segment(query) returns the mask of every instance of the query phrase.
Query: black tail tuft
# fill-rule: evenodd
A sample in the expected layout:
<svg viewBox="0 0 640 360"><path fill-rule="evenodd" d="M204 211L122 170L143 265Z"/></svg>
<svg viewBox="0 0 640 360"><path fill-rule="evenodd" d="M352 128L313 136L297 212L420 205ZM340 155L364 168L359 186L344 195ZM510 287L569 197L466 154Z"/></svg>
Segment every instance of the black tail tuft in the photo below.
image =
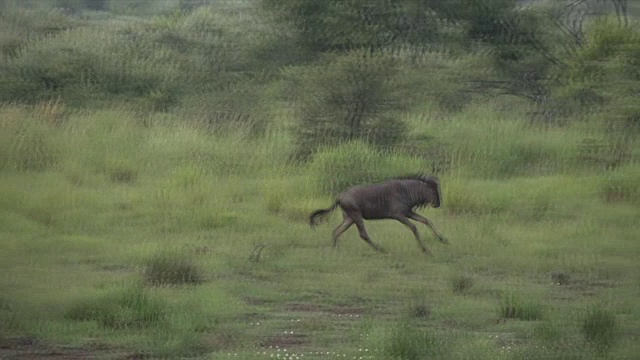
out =
<svg viewBox="0 0 640 360"><path fill-rule="evenodd" d="M338 202L336 201L330 208L324 209L315 210L309 217L309 223L311 228L315 228L315 226L319 224L316 220L317 216L318 217L322 218L332 212L338 206Z"/></svg>

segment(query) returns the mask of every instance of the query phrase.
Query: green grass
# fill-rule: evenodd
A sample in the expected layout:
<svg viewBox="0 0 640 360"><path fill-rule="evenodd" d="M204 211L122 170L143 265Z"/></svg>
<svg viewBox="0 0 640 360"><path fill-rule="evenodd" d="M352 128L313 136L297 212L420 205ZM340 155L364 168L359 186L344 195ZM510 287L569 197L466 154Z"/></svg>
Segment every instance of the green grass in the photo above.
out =
<svg viewBox="0 0 640 360"><path fill-rule="evenodd" d="M8 160L0 174L0 344L26 338L93 351L104 346L132 356L264 359L277 354L318 358L418 359L425 354L442 359L579 358L633 358L639 349L634 341L640 321L636 273L638 269L636 165L630 164L611 172L591 170L574 156L576 143L589 131L584 128L529 129L517 118L492 121L490 109L482 108L482 122L458 112L457 125L434 121L415 126L437 134L452 166L442 174L443 208L423 211L452 243L440 245L423 225L418 227L433 255L425 258L408 229L394 221L366 222L370 236L389 252L385 256L374 253L351 228L344 236L339 250L331 249L331 230L340 222L337 214L314 231L308 228L307 213L330 204L331 180L351 182L372 178L383 178L399 172L428 172L428 161L393 152L380 154L356 144L327 151L306 167L288 162L293 143L287 132L275 126L259 137L240 129L226 133L212 132L182 119L180 113L153 113L142 123L135 112L124 109L68 112L52 127L35 107L4 106L2 129L37 133L41 140L2 146ZM536 149L510 154L508 171L499 161L516 146ZM55 161L42 161L41 144L55 150ZM348 172L350 159L361 159L357 172ZM488 138L486 127L507 135Z"/></svg>

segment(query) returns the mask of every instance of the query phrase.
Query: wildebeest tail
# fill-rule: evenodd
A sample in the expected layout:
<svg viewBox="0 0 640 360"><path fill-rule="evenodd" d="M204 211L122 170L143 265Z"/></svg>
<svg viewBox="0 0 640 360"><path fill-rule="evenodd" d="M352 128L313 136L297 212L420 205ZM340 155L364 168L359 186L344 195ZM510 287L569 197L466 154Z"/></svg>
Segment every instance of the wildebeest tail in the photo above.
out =
<svg viewBox="0 0 640 360"><path fill-rule="evenodd" d="M335 201L332 206L326 209L319 209L314 211L309 217L309 223L312 228L316 226L318 224L316 220L317 216L321 218L331 213L338 205L338 201Z"/></svg>

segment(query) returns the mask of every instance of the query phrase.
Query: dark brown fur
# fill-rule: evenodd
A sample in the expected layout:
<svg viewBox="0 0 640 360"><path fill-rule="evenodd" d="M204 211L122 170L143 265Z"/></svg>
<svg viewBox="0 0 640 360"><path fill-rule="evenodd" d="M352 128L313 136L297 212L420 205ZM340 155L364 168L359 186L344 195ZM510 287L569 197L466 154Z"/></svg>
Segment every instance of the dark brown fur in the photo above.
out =
<svg viewBox="0 0 640 360"><path fill-rule="evenodd" d="M326 216L339 206L343 213L343 222L333 230L333 246L337 247L339 238L351 225L355 224L359 231L360 237L378 252L383 252L382 248L371 240L366 231L363 220L394 219L402 223L412 231L423 252L428 254L430 252L421 241L416 226L409 219L415 220L428 226L439 240L444 243L448 243L446 239L439 233L427 218L415 213L414 209L430 205L437 209L441 204L441 195L439 181L435 176L412 175L388 180L378 184L354 186L341 193L330 208L316 210L309 217L310 225L314 228L317 223L316 218Z"/></svg>

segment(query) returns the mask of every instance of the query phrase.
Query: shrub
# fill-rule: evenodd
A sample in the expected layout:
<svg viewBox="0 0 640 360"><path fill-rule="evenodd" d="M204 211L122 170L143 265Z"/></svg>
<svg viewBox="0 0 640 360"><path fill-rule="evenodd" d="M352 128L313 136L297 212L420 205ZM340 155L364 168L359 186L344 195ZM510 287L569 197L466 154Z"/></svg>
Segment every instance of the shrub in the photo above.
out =
<svg viewBox="0 0 640 360"><path fill-rule="evenodd" d="M297 147L295 157L299 159L306 159L319 147L339 144L347 141L360 140L384 148L395 144L405 137L406 126L398 117L397 111L402 107L400 99L395 98L394 80L396 69L391 59L381 55L373 55L364 51L354 51L345 55L328 57L319 65L304 68L291 76L302 86L298 100L300 121L297 128Z"/></svg>
<svg viewBox="0 0 640 360"><path fill-rule="evenodd" d="M125 27L116 23L108 25L107 30L101 28L87 26L81 30L72 29L57 36L40 39L36 37L25 45L0 70L0 101L9 101L34 102L61 96L70 105L86 106L87 100L103 100L105 93L121 100L126 98L138 103L143 109L158 110L165 110L177 102L177 67L160 54L149 29L132 20Z"/></svg>
<svg viewBox="0 0 640 360"><path fill-rule="evenodd" d="M617 325L615 316L611 311L598 307L594 307L587 310L582 319L581 331L586 341L593 345L598 351L608 351L614 344L616 339Z"/></svg>
<svg viewBox="0 0 640 360"><path fill-rule="evenodd" d="M146 283L154 286L163 285L201 284L204 280L204 276L199 266L190 258L185 254L162 252L154 256L148 260L144 274Z"/></svg>
<svg viewBox="0 0 640 360"><path fill-rule="evenodd" d="M616 20L606 17L594 22L586 30L586 37L584 46L579 47L567 70L563 73L567 78L567 85L559 90L562 96L575 103L574 107L586 114L592 113L594 103L603 113L602 120L621 128L625 132L638 127L640 123L640 107L637 100L637 93L640 88L640 44L640 33L637 29L618 25Z"/></svg>
<svg viewBox="0 0 640 360"><path fill-rule="evenodd" d="M137 328L144 328L153 326L163 321L166 315L166 303L161 299L152 295L149 291L139 287L132 287L107 294L96 298L84 299L73 304L66 314L67 318L80 321L97 321L101 326L117 329L132 327Z"/></svg>

